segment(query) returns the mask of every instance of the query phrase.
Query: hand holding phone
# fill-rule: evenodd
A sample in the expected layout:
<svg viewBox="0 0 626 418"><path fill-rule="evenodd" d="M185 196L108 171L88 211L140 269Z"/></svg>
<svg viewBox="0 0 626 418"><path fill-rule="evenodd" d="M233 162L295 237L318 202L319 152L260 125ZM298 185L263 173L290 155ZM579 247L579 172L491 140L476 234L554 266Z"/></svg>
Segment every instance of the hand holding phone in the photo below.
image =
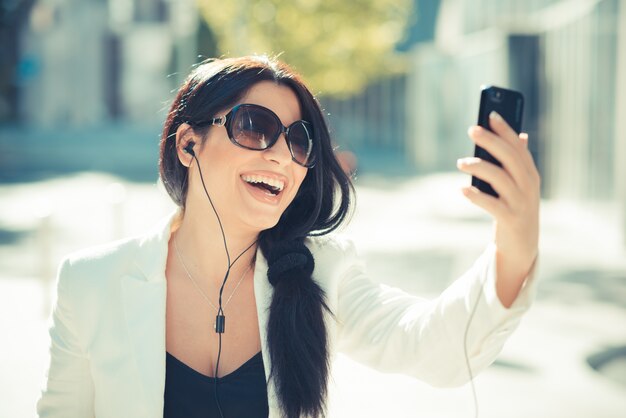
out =
<svg viewBox="0 0 626 418"><path fill-rule="evenodd" d="M524 101L523 96L520 92L493 86L484 86L481 91L478 120L478 125L488 130L492 131L489 122L489 114L493 111L498 112L517 134L521 133ZM492 188L490 184L472 175L472 185L481 191L495 197L499 197L498 193ZM474 156L490 162L501 167L501 163L482 147L476 145L475 148Z"/></svg>
<svg viewBox="0 0 626 418"><path fill-rule="evenodd" d="M463 194L474 204L492 215L494 222L493 243L496 249L497 283L496 292L504 307L510 307L519 293L525 280L532 275L538 252L540 193L541 178L528 147L528 135L519 133L521 126L523 99L519 92L493 87L483 88L479 117L479 126L469 127L468 135L476 145L476 157L457 159L457 167L462 171L479 177L483 182L477 181L472 186L462 187ZM498 196L491 187L485 188L487 181L499 192ZM502 164L493 157L497 157Z"/></svg>

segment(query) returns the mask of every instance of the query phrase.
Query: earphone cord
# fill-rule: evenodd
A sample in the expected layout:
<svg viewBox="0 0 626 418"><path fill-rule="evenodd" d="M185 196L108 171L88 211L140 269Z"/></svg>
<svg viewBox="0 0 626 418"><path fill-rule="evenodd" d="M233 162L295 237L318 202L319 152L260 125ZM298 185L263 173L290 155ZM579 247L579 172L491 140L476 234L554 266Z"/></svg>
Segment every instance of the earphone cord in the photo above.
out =
<svg viewBox="0 0 626 418"><path fill-rule="evenodd" d="M222 296L225 284L229 276L230 270L237 260L253 246L257 241L252 242L246 249L239 254L231 264L231 262L224 231L220 218L207 190L203 177L199 162L194 153L191 153L196 162L200 176L202 185L206 195L217 218L220 228L227 258L228 266L219 292L218 307L218 311L216 319L216 331L218 334L218 354L214 374L214 394L218 410L221 418L224 418L217 392L218 380L218 371L221 354L222 340L222 333L224 332L225 320L224 312L222 306Z"/></svg>
<svg viewBox="0 0 626 418"><path fill-rule="evenodd" d="M476 302L470 314L465 331L464 336L464 352L466 364L470 380L472 391L475 409L475 418L478 418L478 403L475 386L473 381L474 377L472 372L468 354L467 349L467 340L469 328L472 320L477 309L477 307L482 295L485 282L488 279L486 278L481 284Z"/></svg>

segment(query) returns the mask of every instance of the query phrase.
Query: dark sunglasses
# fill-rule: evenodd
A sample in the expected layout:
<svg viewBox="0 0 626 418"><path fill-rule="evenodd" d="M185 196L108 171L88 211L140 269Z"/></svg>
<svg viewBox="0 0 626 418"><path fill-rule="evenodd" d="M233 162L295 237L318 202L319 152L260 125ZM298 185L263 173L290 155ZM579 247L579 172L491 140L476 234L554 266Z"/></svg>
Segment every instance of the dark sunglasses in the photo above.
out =
<svg viewBox="0 0 626 418"><path fill-rule="evenodd" d="M311 123L301 120L293 122L289 127L285 127L278 116L271 110L262 106L253 104L240 104L235 106L224 116L219 117L194 125L199 127L210 125L224 126L231 141L236 145L249 150L264 150L273 146L277 141L280 135L284 133L293 161L302 166L309 168L314 166L315 162L313 150L313 128Z"/></svg>

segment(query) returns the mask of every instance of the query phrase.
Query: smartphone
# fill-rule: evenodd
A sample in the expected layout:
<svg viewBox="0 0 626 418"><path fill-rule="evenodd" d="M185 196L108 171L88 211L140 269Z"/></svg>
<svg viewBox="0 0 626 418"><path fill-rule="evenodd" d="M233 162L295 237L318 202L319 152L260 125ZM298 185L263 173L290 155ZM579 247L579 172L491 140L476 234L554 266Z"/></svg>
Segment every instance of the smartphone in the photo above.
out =
<svg viewBox="0 0 626 418"><path fill-rule="evenodd" d="M489 124L489 115L491 111L495 111L502 116L515 132L520 133L522 128L522 123L524 100L522 93L516 91L494 86L483 86L481 91L478 120L478 125L488 130L492 131ZM472 180L471 184L483 192L495 197L499 197L498 193L492 188L490 184L472 175ZM476 144L475 149L474 156L490 162L502 167L502 164L488 152Z"/></svg>

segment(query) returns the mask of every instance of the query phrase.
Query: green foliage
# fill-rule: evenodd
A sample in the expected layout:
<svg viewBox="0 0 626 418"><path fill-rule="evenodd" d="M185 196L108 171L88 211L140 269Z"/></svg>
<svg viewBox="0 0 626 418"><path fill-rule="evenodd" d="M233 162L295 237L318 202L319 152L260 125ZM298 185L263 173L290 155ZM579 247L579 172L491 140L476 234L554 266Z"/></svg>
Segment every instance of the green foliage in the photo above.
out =
<svg viewBox="0 0 626 418"><path fill-rule="evenodd" d="M329 95L342 95L358 91L369 81L382 75L396 73L403 70L402 56L394 51L394 46L404 37L409 18L412 14L412 0L222 0L198 0L201 14L216 35L218 51L225 56L256 54L277 55L304 76L314 92Z"/></svg>

